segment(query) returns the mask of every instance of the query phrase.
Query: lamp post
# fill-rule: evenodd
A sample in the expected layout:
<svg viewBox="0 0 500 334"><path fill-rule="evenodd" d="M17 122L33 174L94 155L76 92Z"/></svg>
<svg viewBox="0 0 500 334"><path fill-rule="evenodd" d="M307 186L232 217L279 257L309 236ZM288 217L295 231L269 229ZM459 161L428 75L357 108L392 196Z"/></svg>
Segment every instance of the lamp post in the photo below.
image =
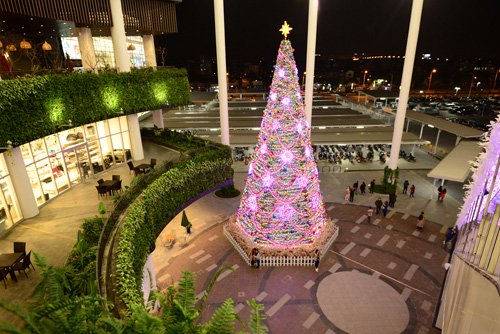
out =
<svg viewBox="0 0 500 334"><path fill-rule="evenodd" d="M470 98L471 92L474 82L475 78L476 79L478 78L473 75L472 76L471 81L468 94L467 98Z"/></svg>
<svg viewBox="0 0 500 334"><path fill-rule="evenodd" d="M428 85L428 87L427 91L429 92L430 90L432 79L433 74L437 72L437 70L436 69L432 69L432 71L430 73Z"/></svg>
<svg viewBox="0 0 500 334"><path fill-rule="evenodd" d="M364 73L363 78L363 88L364 88L366 76L368 72L366 69L363 73Z"/></svg>
<svg viewBox="0 0 500 334"><path fill-rule="evenodd" d="M302 89L305 89L305 82L306 76L306 72L303 73L302 84Z"/></svg>
<svg viewBox="0 0 500 334"><path fill-rule="evenodd" d="M497 69L494 79L493 89L497 88L496 87L497 78L499 71L500 73L500 68L498 71Z"/></svg>

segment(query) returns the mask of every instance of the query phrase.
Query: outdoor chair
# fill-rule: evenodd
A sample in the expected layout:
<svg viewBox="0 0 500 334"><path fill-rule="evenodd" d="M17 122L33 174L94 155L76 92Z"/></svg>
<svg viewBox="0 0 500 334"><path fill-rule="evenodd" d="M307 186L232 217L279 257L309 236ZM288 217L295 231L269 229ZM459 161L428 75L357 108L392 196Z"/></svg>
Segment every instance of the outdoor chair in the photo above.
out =
<svg viewBox="0 0 500 334"><path fill-rule="evenodd" d="M157 159L151 158L150 163L150 168L153 169L154 169L156 164L157 164Z"/></svg>
<svg viewBox="0 0 500 334"><path fill-rule="evenodd" d="M128 161L127 164L129 168L129 169L132 173L133 170L134 174L134 175L138 175L138 172L134 165L132 161Z"/></svg>
<svg viewBox="0 0 500 334"><path fill-rule="evenodd" d="M96 182L100 185L103 185L101 184L105 182L104 181L102 178L100 179Z"/></svg>
<svg viewBox="0 0 500 334"><path fill-rule="evenodd" d="M98 185L96 187L98 194L98 199L102 197L107 196L109 192L109 190L107 186Z"/></svg>
<svg viewBox="0 0 500 334"><path fill-rule="evenodd" d="M112 193L114 194L118 192L121 192L122 190L122 180L120 180L114 184L111 190Z"/></svg>
<svg viewBox="0 0 500 334"><path fill-rule="evenodd" d="M119 181L117 180L121 180L121 176L119 175L112 175L112 180Z"/></svg>
<svg viewBox="0 0 500 334"><path fill-rule="evenodd" d="M26 242L14 242L13 249L14 247L14 253L21 253L26 254Z"/></svg>
<svg viewBox="0 0 500 334"><path fill-rule="evenodd" d="M5 289L7 288L6 279L6 278L9 273L9 269L7 268L1 268L0 271L0 279L3 281Z"/></svg>
<svg viewBox="0 0 500 334"><path fill-rule="evenodd" d="M26 269L29 269L30 265L34 268L33 263L32 265L30 257L31 255L31 251L27 254L26 254L22 260L23 261L17 262L17 263L13 265L12 269L15 271L21 272L22 271L28 279L28 276L26 272Z"/></svg>

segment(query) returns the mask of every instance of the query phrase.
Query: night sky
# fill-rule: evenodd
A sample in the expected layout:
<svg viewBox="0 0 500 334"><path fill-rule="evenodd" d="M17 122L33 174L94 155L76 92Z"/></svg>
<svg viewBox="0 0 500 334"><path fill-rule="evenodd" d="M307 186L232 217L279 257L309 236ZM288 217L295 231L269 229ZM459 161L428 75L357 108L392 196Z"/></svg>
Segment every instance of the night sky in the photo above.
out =
<svg viewBox="0 0 500 334"><path fill-rule="evenodd" d="M412 1L407 0L320 0L316 53L331 56L349 56L356 52L371 55L404 55ZM289 38L295 49L295 57L299 66L305 64L308 8L308 0L225 0L225 21L227 61L274 62L282 35L278 30L285 19L294 28ZM499 56L499 28L500 0L425 0L421 21L417 54L430 53L434 56L451 57L458 56L495 58ZM184 0L177 7L178 33L161 38L157 41L157 45L164 45L168 48L167 64L181 67L187 59L199 60L200 56L215 57L215 36L213 0Z"/></svg>

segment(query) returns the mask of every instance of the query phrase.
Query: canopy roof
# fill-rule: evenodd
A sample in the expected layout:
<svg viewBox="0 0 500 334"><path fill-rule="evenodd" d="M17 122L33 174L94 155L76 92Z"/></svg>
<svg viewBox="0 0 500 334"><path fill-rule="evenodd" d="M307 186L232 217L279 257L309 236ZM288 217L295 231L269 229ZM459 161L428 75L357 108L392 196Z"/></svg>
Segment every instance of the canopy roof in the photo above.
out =
<svg viewBox="0 0 500 334"><path fill-rule="evenodd" d="M425 124L430 125L442 130L453 134L463 138L478 138L483 136L483 131L479 130L456 123L451 122L445 119L440 118L436 117L420 112L409 110L407 110L406 114L406 118L412 120Z"/></svg>
<svg viewBox="0 0 500 334"><path fill-rule="evenodd" d="M471 167L470 163L481 151L481 147L478 141L462 141L434 168L426 175L429 177L459 182L463 182L468 178Z"/></svg>

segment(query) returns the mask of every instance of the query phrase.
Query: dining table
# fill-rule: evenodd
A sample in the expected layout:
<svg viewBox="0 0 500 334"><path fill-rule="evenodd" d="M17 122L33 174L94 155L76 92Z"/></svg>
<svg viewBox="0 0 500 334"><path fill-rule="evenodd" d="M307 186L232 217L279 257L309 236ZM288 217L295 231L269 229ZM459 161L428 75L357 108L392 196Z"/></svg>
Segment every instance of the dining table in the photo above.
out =
<svg viewBox="0 0 500 334"><path fill-rule="evenodd" d="M147 170L151 168L151 164L146 163L142 163L144 164L141 164L137 166L134 167L142 173L146 173L147 171Z"/></svg>
<svg viewBox="0 0 500 334"><path fill-rule="evenodd" d="M13 281L17 282L17 278L13 269L14 264L15 264L23 258L24 254L25 253L19 252L15 252L17 253L6 253L0 254L0 268L8 268L9 270L10 275Z"/></svg>
<svg viewBox="0 0 500 334"><path fill-rule="evenodd" d="M100 186L105 186L109 188L107 189L110 189L121 180L106 180L100 184L102 185Z"/></svg>

